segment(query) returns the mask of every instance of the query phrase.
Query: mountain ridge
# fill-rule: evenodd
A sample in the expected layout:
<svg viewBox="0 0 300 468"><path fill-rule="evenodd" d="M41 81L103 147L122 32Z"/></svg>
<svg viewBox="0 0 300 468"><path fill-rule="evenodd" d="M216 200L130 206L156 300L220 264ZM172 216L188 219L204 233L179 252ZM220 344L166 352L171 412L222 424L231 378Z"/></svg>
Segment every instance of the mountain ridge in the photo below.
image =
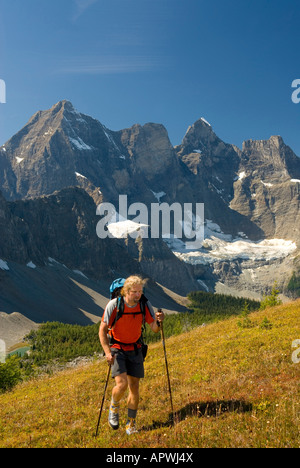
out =
<svg viewBox="0 0 300 468"><path fill-rule="evenodd" d="M0 169L1 191L8 200L36 197L49 194L69 186L79 186L87 190L97 204L104 200L116 203L120 193L126 193L130 202L141 201L149 204L155 202L155 193L165 193L164 201L170 204L177 200L181 203L202 201L206 206L207 218L217 222L226 233L231 233L237 224L236 234L241 231L254 240L263 239L266 222L262 227L250 206L245 211L245 205L253 204L253 194L240 189L236 181L245 170L251 173L258 170L263 183L270 184L283 178L278 176L278 160L282 162L281 168L285 167L286 180L300 180L300 159L284 143L281 137L272 136L269 140L245 140L242 150L219 139L210 125L202 118L189 127L180 146L172 147L165 127L160 124L148 123L143 126L136 124L130 128L118 131L109 130L97 120L76 111L69 101L61 101L48 110L37 112L22 129L1 148ZM274 157L266 164L267 150L271 145ZM298 185L294 181L296 192L289 198L289 202L296 202ZM276 231L272 233L267 228L267 237L274 235ZM260 144L260 151L254 150ZM259 168L253 167L259 161ZM264 156L257 159L256 154Z"/></svg>
<svg viewBox="0 0 300 468"><path fill-rule="evenodd" d="M236 294L261 296L271 288L275 279L284 292L290 276L299 268L300 214L300 159L284 142L281 136L272 136L267 140L246 140L241 149L220 139L206 120L202 117L189 127L180 145L172 147L166 127L156 123L136 124L129 128L113 131L94 118L78 112L69 100L56 102L50 109L36 112L22 129L0 148L0 224L5 242L0 243L0 259L25 265L30 261L42 267L49 257L96 280L102 281L106 277L113 278L114 274L127 275L133 271L144 275L173 293L184 296L192 290L216 291L219 287ZM136 202L144 203L150 211L153 203L166 203L170 206L174 203L205 203L205 242L199 252L189 254L184 248L184 239L177 243L170 239L133 239L128 236L118 239L99 239L96 235L96 206L106 201L117 206L120 194L127 194L129 204ZM260 252L267 252L265 259ZM277 244L273 239L282 239Z"/></svg>

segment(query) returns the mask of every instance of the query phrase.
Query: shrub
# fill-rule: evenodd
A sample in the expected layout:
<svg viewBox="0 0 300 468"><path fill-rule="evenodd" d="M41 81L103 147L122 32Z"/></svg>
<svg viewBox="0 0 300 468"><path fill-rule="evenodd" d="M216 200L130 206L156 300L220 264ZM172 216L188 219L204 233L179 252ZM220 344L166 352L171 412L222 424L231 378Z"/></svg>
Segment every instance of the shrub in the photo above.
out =
<svg viewBox="0 0 300 468"><path fill-rule="evenodd" d="M265 296L262 301L261 303L260 310L264 310L268 307L272 307L274 306L281 305L282 303L278 296L279 296L280 292L277 288L275 283L272 290L271 294L269 296Z"/></svg>
<svg viewBox="0 0 300 468"><path fill-rule="evenodd" d="M292 293L295 298L296 298L300 297L300 276L296 276L298 275L294 272L291 278L287 287L287 290Z"/></svg>
<svg viewBox="0 0 300 468"><path fill-rule="evenodd" d="M261 322L260 327L262 329L268 329L268 330L272 329L273 325L272 324L268 319L267 317L264 317L263 321Z"/></svg>
<svg viewBox="0 0 300 468"><path fill-rule="evenodd" d="M0 393L11 389L18 383L22 380L21 372L19 364L19 358L16 356L12 356L12 357L7 359L7 360L4 364L0 364Z"/></svg>
<svg viewBox="0 0 300 468"><path fill-rule="evenodd" d="M249 315L249 305L246 301L243 309L241 313L241 321L240 319L237 323L239 327L244 328L251 328L254 326L252 321L250 320Z"/></svg>

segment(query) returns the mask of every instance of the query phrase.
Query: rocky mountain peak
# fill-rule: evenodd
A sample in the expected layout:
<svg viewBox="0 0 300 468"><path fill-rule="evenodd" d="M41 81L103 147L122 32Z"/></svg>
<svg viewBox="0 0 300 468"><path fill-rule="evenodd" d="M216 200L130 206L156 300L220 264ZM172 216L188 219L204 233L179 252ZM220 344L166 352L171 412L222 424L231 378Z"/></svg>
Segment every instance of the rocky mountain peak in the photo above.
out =
<svg viewBox="0 0 300 468"><path fill-rule="evenodd" d="M300 160L284 142L280 136L272 136L269 140L245 141L243 147L238 175L235 180L234 187L234 196L230 204L232 209L244 215L262 229L266 238L274 238L294 240L298 241L299 237L299 220Z"/></svg>
<svg viewBox="0 0 300 468"><path fill-rule="evenodd" d="M5 144L1 151L0 166L0 177L3 193L6 199L11 200L22 198L30 198L50 194L65 187L78 186L85 188L99 200L99 179L95 176L100 170L100 166L105 164L107 157L120 152L113 141L108 130L96 120L76 111L72 104L67 100L56 103L51 109L37 112L21 130Z"/></svg>
<svg viewBox="0 0 300 468"><path fill-rule="evenodd" d="M271 136L269 140L248 140L243 143L242 156L242 163L246 169L250 170L264 180L280 181L289 180L293 178L300 178L300 160L284 142L281 136Z"/></svg>
<svg viewBox="0 0 300 468"><path fill-rule="evenodd" d="M167 131L163 125L154 123L138 124L122 131L111 131L98 121L86 115L79 113L68 100L57 102L51 109L37 112L29 121L20 132L5 144L0 161L0 178L5 199L12 200L36 197L50 194L65 187L78 186L86 189L98 205L102 199L117 203L119 194L127 194L132 201L145 200L150 203L155 201L155 193L165 192L172 198L182 184L182 169L169 138ZM169 176L170 172L173 176L171 182Z"/></svg>
<svg viewBox="0 0 300 468"><path fill-rule="evenodd" d="M74 106L73 105L70 101L66 100L62 100L60 101L54 105L53 106L50 110L52 112L58 111L62 109L63 111L67 110L68 111L74 112L75 110Z"/></svg>
<svg viewBox="0 0 300 468"><path fill-rule="evenodd" d="M280 147L284 145L284 142L281 136L277 135L274 135L269 138L269 140L256 140L250 139L243 142L243 145L242 150L245 151L250 148L256 148L258 149L264 147L271 147L279 149Z"/></svg>
<svg viewBox="0 0 300 468"><path fill-rule="evenodd" d="M135 165L137 170L143 173L143 176L150 180L154 179L158 174L167 170L174 169L174 165L177 162L174 154L174 150L169 139L167 131L162 124L148 123L142 126L137 124L130 128L119 132L120 136L120 140L122 144L126 149L130 157L131 162Z"/></svg>
<svg viewBox="0 0 300 468"><path fill-rule="evenodd" d="M201 118L188 128L181 145L179 145L175 148L178 155L188 166L195 173L203 172L204 167L211 169L213 167L217 178L219 177L218 173L220 169L220 175L224 170L224 164L226 164L226 172L235 170L238 165L240 154L240 150L233 145L225 143L216 135L211 126L204 118Z"/></svg>
<svg viewBox="0 0 300 468"><path fill-rule="evenodd" d="M216 135L213 130L211 126L204 118L201 118L188 128L188 129L182 141L182 144L177 147L181 155L192 153L200 153L204 150L208 150L212 145L215 145L221 142Z"/></svg>

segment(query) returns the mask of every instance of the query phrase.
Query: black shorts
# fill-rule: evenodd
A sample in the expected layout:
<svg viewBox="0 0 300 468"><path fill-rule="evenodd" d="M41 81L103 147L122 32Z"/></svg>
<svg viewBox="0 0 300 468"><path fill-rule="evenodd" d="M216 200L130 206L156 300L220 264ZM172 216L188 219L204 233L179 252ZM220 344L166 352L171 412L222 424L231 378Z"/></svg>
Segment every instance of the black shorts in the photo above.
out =
<svg viewBox="0 0 300 468"><path fill-rule="evenodd" d="M144 360L143 355L141 349L130 351L126 351L113 348L111 353L115 355L115 360L112 366L112 376L113 378L123 373L125 373L130 376L140 378L144 378Z"/></svg>

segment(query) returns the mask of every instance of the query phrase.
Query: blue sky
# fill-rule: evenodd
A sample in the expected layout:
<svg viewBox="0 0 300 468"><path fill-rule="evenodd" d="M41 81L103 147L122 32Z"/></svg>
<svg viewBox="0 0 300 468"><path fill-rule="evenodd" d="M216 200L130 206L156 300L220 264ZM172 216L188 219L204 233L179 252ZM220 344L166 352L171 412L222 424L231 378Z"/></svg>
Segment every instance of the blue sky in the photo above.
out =
<svg viewBox="0 0 300 468"><path fill-rule="evenodd" d="M0 0L0 78L6 82L6 104L0 103L0 146L21 128L36 111L47 109L60 100L67 99L81 112L92 116L112 130L127 128L136 123L156 122L165 125L173 145L180 144L188 127L201 117L209 121L217 135L225 141L241 147L245 139L267 139L272 135L281 135L286 143L300 156L300 105L292 102L292 81L300 78L299 56L300 46L300 9L296 0L87 0Z"/></svg>

